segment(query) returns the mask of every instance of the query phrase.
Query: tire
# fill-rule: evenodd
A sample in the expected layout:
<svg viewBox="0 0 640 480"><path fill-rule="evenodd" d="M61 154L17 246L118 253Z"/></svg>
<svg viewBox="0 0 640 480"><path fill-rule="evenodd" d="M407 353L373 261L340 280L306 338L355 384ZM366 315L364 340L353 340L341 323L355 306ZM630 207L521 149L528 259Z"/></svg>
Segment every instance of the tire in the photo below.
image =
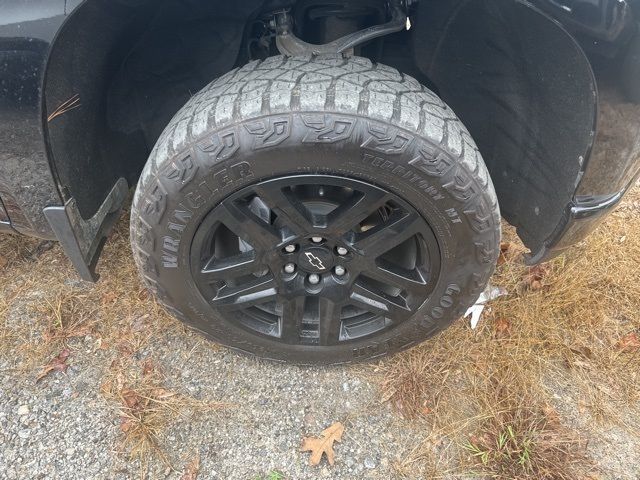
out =
<svg viewBox="0 0 640 480"><path fill-rule="evenodd" d="M495 192L485 165L469 133L451 110L433 93L408 76L363 58L344 58L338 55L300 58L275 57L234 70L203 89L177 113L156 144L140 178L131 212L131 241L136 263L147 286L177 317L212 340L240 351L268 359L303 364L337 364L372 359L413 346L446 328L476 301L494 270L500 246L500 216ZM307 292L296 311L293 290ZM242 279L221 273L227 267ZM373 210L367 221L361 218L364 211ZM320 283L312 284L314 267Z"/></svg>
<svg viewBox="0 0 640 480"><path fill-rule="evenodd" d="M636 33L630 42L628 50L623 62L621 76L624 92L628 100L634 103L640 104L640 33Z"/></svg>

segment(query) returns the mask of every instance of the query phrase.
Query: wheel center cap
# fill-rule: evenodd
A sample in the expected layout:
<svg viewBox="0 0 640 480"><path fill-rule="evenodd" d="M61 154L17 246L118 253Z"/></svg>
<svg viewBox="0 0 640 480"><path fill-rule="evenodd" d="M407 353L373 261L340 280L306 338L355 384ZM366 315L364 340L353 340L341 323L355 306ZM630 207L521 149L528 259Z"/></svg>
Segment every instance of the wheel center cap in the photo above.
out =
<svg viewBox="0 0 640 480"><path fill-rule="evenodd" d="M298 258L298 265L305 270L311 273L325 272L333 267L333 256L327 248L319 247L307 247L302 250Z"/></svg>

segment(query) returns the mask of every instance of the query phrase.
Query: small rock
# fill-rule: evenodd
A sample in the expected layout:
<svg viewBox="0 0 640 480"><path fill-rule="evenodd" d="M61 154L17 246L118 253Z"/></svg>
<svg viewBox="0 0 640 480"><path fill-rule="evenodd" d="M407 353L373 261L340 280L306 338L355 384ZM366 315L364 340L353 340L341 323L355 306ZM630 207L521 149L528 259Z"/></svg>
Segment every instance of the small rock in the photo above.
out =
<svg viewBox="0 0 640 480"><path fill-rule="evenodd" d="M368 469L375 469L377 465L376 461L372 458L370 457L366 457L364 461L364 466Z"/></svg>
<svg viewBox="0 0 640 480"><path fill-rule="evenodd" d="M19 430L18 432L18 436L22 439L26 439L29 438L30 433L29 430Z"/></svg>
<svg viewBox="0 0 640 480"><path fill-rule="evenodd" d="M30 412L28 405L21 405L18 409L17 413L18 413L19 416L24 416L29 414Z"/></svg>

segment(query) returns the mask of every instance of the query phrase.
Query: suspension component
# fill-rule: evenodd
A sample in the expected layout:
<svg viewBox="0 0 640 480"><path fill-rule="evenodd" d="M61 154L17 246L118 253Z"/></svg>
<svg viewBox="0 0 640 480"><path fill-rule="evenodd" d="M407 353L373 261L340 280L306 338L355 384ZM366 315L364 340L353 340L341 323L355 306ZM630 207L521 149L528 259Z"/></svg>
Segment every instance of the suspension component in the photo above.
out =
<svg viewBox="0 0 640 480"><path fill-rule="evenodd" d="M277 12L273 23L276 33L276 46L281 54L287 56L312 55L343 53L352 53L355 47L377 38L401 31L408 27L407 15L403 0L390 0L391 20L387 23L370 27L347 35L323 45L316 45L305 42L296 36L293 32L293 20L288 11Z"/></svg>

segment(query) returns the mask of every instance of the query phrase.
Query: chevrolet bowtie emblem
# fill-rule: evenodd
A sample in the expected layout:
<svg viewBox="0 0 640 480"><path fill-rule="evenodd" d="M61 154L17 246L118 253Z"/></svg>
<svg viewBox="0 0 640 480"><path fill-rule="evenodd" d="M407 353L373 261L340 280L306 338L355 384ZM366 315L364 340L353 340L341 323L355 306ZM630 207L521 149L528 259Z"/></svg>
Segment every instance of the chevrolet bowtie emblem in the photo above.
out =
<svg viewBox="0 0 640 480"><path fill-rule="evenodd" d="M319 270L323 270L326 268L325 267L321 259L309 252L305 252L306 257L307 257L310 264L315 267Z"/></svg>

